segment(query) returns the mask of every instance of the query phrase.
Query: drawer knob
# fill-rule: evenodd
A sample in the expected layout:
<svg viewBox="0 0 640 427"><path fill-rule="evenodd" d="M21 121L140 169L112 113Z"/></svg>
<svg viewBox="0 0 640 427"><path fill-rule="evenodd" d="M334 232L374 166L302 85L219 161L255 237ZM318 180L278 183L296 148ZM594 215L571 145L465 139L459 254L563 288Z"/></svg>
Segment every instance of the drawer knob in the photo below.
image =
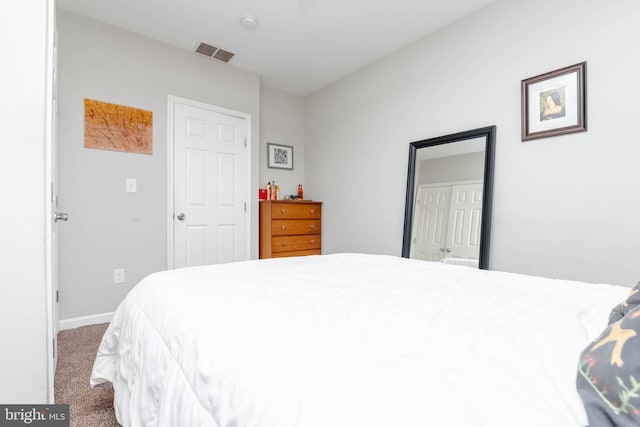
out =
<svg viewBox="0 0 640 427"><path fill-rule="evenodd" d="M287 228L287 226L286 225L282 225L281 228L281 230L286 230Z"/></svg>
<svg viewBox="0 0 640 427"><path fill-rule="evenodd" d="M281 214L285 214L287 213L287 209L284 209L284 208L280 210Z"/></svg>
<svg viewBox="0 0 640 427"><path fill-rule="evenodd" d="M316 226L314 225L316 224L312 224L308 227L312 230L314 230Z"/></svg>
<svg viewBox="0 0 640 427"><path fill-rule="evenodd" d="M310 214L314 214L315 213L315 209L310 209L309 213L310 211Z"/></svg>
<svg viewBox="0 0 640 427"><path fill-rule="evenodd" d="M315 244L316 243L315 239L311 239L313 240L310 240L310 244Z"/></svg>
<svg viewBox="0 0 640 427"><path fill-rule="evenodd" d="M286 247L287 245L286 241L285 243L284 241L282 244L281 242L281 247Z"/></svg>

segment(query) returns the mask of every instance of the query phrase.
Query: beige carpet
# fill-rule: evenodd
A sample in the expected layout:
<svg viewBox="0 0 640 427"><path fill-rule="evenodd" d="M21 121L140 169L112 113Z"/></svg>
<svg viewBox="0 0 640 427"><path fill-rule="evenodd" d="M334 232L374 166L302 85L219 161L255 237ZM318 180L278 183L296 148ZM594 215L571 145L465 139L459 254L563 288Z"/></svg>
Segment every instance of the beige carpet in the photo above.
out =
<svg viewBox="0 0 640 427"><path fill-rule="evenodd" d="M93 389L89 386L90 374L98 347L103 334L108 324L94 325L58 332L58 357L55 380L55 403L65 403L70 405L70 427L112 427L119 426L116 420L113 405L113 390Z"/></svg>

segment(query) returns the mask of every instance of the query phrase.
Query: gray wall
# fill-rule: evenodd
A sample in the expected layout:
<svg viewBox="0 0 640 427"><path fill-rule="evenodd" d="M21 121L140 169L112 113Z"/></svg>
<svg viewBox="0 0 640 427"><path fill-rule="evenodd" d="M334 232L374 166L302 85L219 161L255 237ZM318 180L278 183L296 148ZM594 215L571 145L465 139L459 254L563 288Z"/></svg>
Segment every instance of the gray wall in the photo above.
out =
<svg viewBox="0 0 640 427"><path fill-rule="evenodd" d="M640 104L636 84L640 55L635 54L640 36L640 3L634 0L603 2L595 0L536 1L502 0L309 96L306 103L305 137L307 162L305 171L309 189L323 203L323 246L325 253L344 251L401 254L408 148L410 142L493 124L497 125L497 138L490 269L632 286L640 277L638 258L640 254L640 192L636 189L640 178L640 145L636 140ZM520 142L520 80L587 60L588 132L524 142Z"/></svg>
<svg viewBox="0 0 640 427"><path fill-rule="evenodd" d="M484 152L473 153L457 155L425 160L419 163L416 181L417 185L448 182L474 180L483 180L484 167Z"/></svg>
<svg viewBox="0 0 640 427"><path fill-rule="evenodd" d="M2 351L0 355L0 402L5 404L48 403L48 363L47 350L52 344L47 338L47 296L46 240L47 204L46 189L50 180L45 176L46 152L47 147L45 131L45 89L48 17L48 2L40 0L26 0L18 2L0 2L0 115L2 119L2 134L0 146L0 193L2 234L0 240L0 284L2 291L0 302L0 335L2 339Z"/></svg>
<svg viewBox="0 0 640 427"><path fill-rule="evenodd" d="M59 169L60 209L68 213L70 220L60 226L60 319L66 319L114 311L126 293L145 275L166 268L167 157L166 152L167 116L167 95L174 95L252 114L252 187L257 188L258 182L260 87L259 76L151 40L77 15L58 10L60 103ZM83 148L84 97L153 111L153 155L135 154ZM253 257L257 257L257 202L252 199L253 215ZM126 284L113 285L114 268L125 268ZM137 193L125 193L125 178L137 178Z"/></svg>
<svg viewBox="0 0 640 427"><path fill-rule="evenodd" d="M260 153L260 174L261 180L259 184L263 188L270 181L277 180L282 195L297 194L297 184L304 184L304 159L305 155L304 144L304 98L300 96L291 94L262 85L260 93L260 138L261 142ZM267 143L272 143L292 146L294 155L293 170L272 169L267 167Z"/></svg>

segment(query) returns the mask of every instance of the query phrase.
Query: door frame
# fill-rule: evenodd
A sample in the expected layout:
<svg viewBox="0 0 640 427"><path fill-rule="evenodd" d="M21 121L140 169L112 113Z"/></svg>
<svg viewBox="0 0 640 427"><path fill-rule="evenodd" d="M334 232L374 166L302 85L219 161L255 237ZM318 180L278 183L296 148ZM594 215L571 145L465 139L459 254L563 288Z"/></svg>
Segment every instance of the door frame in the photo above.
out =
<svg viewBox="0 0 640 427"><path fill-rule="evenodd" d="M174 122L175 108L176 104L184 104L198 108L211 110L217 113L235 117L245 120L247 128L246 137L246 146L247 150L246 161L246 169L247 173L244 196L245 196L245 252L247 255L247 259L251 259L251 220L252 216L251 189L251 149L252 145L251 134L252 127L250 114L206 103L172 95L168 95L167 134L167 213L166 217L167 221L167 269L175 269L175 250L174 217L175 208L174 203L174 175L175 171L174 154L175 143Z"/></svg>

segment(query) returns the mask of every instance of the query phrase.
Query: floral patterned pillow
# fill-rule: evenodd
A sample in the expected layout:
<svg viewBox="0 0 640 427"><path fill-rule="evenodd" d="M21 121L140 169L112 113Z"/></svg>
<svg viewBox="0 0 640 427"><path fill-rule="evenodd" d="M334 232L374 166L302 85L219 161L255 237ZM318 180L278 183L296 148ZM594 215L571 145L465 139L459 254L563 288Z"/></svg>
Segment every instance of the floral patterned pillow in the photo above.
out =
<svg viewBox="0 0 640 427"><path fill-rule="evenodd" d="M627 313L635 308L640 305L640 283L633 288L632 288L627 299L612 309L609 319L609 325L623 318Z"/></svg>
<svg viewBox="0 0 640 427"><path fill-rule="evenodd" d="M578 369L577 384L578 391L583 401L591 427L625 427L640 426L640 284L631 290L628 298L612 310L608 328L582 352Z"/></svg>

